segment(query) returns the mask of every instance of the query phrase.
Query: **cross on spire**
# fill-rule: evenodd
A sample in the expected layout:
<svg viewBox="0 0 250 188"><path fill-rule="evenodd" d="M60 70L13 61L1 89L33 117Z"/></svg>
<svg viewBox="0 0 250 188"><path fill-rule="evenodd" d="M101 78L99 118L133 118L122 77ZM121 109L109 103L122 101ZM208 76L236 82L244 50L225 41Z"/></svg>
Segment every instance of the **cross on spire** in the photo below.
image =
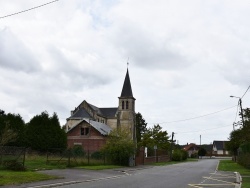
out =
<svg viewBox="0 0 250 188"><path fill-rule="evenodd" d="M129 65L129 58L128 56L127 65L127 69Z"/></svg>

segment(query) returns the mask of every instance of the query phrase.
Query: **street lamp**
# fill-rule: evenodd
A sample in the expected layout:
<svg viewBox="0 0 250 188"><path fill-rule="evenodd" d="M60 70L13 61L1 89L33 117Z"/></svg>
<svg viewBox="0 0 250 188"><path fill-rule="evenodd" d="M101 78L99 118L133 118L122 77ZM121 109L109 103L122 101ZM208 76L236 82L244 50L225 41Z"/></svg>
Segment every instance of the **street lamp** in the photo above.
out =
<svg viewBox="0 0 250 188"><path fill-rule="evenodd" d="M238 104L239 103L240 104L241 114L242 122L244 128L245 123L244 125L244 122L243 114L242 105L242 101L241 97L231 96L229 97L234 98L238 98L239 100Z"/></svg>

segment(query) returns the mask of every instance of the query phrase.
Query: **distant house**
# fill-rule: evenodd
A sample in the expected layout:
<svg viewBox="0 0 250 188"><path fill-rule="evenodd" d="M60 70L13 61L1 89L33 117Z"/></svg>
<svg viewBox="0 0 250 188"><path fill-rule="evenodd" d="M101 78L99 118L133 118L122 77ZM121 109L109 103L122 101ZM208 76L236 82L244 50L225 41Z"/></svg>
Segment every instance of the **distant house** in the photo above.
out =
<svg viewBox="0 0 250 188"><path fill-rule="evenodd" d="M215 155L227 155L230 153L226 150L225 146L228 141L213 141L213 149L212 154Z"/></svg>
<svg viewBox="0 0 250 188"><path fill-rule="evenodd" d="M183 151L184 150L188 152L188 155L190 158L192 154L197 154L199 149L200 149L200 147L193 143L189 143L191 144L187 144L187 145L183 147Z"/></svg>

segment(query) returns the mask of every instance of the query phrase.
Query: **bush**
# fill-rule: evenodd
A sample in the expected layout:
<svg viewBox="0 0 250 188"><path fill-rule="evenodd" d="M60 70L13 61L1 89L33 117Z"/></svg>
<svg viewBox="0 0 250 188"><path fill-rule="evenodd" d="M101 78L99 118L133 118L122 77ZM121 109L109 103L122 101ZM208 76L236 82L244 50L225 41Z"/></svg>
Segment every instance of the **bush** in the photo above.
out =
<svg viewBox="0 0 250 188"><path fill-rule="evenodd" d="M182 160L186 160L188 157L188 152L184 150L181 150L182 154Z"/></svg>
<svg viewBox="0 0 250 188"><path fill-rule="evenodd" d="M175 161L179 161L186 160L188 156L188 153L186 151L178 149L174 150L174 151L172 155L172 160Z"/></svg>
<svg viewBox="0 0 250 188"><path fill-rule="evenodd" d="M5 168L9 170L19 171L23 171L25 170L25 166L24 168L23 164L20 163L16 160L7 160L3 162L4 169Z"/></svg>
<svg viewBox="0 0 250 188"><path fill-rule="evenodd" d="M73 155L73 156L78 157L83 157L85 154L85 152L83 148L81 147L83 146L74 146L71 151Z"/></svg>
<svg viewBox="0 0 250 188"><path fill-rule="evenodd" d="M99 151L97 151L91 154L91 158L94 159L98 160L103 159L104 155Z"/></svg>
<svg viewBox="0 0 250 188"><path fill-rule="evenodd" d="M190 157L193 158L198 158L198 154L196 153L192 153Z"/></svg>
<svg viewBox="0 0 250 188"><path fill-rule="evenodd" d="M250 169L250 143L247 143L243 144L240 146L238 159L238 163L247 168Z"/></svg>

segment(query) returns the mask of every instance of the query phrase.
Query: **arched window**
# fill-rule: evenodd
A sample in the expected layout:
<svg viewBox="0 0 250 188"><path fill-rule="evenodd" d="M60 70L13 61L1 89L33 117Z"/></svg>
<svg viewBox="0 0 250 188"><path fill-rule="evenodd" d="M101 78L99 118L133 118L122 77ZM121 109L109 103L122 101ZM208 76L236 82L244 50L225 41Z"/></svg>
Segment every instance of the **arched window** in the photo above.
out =
<svg viewBox="0 0 250 188"><path fill-rule="evenodd" d="M124 109L124 101L122 101L122 109Z"/></svg>
<svg viewBox="0 0 250 188"><path fill-rule="evenodd" d="M126 108L127 110L129 106L129 102L127 101L126 101Z"/></svg>

